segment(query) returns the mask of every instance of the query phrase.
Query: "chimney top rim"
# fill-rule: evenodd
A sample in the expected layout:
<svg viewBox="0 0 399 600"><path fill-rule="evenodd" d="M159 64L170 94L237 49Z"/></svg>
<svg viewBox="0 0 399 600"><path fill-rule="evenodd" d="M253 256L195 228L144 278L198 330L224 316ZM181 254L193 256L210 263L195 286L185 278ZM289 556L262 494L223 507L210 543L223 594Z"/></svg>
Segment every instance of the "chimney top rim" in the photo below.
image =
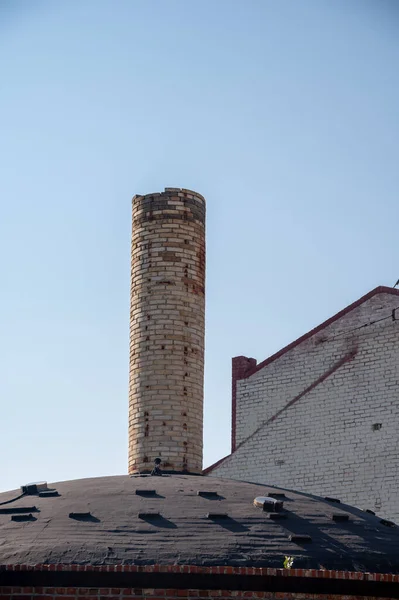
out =
<svg viewBox="0 0 399 600"><path fill-rule="evenodd" d="M132 203L137 199L153 197L153 196L170 195L176 195L176 194L184 196L187 195L195 196L198 199L205 203L206 203L205 197L196 191L184 188L179 188L165 187L164 192L156 192L145 194L135 194L132 199Z"/></svg>

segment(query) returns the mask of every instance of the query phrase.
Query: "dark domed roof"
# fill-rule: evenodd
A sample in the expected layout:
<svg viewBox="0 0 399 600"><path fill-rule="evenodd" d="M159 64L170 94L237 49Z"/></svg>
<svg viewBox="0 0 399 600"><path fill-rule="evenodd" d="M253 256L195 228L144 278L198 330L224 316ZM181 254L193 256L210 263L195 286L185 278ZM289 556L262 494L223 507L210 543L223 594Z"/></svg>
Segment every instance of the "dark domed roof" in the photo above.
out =
<svg viewBox="0 0 399 600"><path fill-rule="evenodd" d="M121 476L76 480L54 484L59 496L27 495L13 502L4 504L19 493L15 492L0 493L0 564L36 564L49 563L102 565L107 564L175 564L283 567L284 556L294 556L296 567L388 572L399 571L399 536L397 528L375 516L343 504L296 492L280 490L274 487L219 478L183 475L171 475L160 477L137 477ZM270 518L272 514L254 506L254 497L285 494L283 510L276 514L281 518Z"/></svg>

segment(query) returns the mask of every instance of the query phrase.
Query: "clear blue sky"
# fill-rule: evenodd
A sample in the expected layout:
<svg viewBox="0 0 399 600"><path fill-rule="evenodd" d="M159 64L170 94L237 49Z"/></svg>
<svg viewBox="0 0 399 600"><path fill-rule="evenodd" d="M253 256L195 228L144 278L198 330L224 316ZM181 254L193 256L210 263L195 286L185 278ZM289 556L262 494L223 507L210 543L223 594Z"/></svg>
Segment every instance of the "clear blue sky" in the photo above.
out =
<svg viewBox="0 0 399 600"><path fill-rule="evenodd" d="M0 4L0 262L1 266L0 325L0 490L11 489L32 480L58 480L127 472L127 417L130 211L132 195L162 190L165 186L193 188L207 197L207 316L205 394L205 466L229 452L231 356L245 354L262 360L379 284L393 285L399 276L398 246L399 132L399 7L395 0L117 0L51 0L3 0Z"/></svg>

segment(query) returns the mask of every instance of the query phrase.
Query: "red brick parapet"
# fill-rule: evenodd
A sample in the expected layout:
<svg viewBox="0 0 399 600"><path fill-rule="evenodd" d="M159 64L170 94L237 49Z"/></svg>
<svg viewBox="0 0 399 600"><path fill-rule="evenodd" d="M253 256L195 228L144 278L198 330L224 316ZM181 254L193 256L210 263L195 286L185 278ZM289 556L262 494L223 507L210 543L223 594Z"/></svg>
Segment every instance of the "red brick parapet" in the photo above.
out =
<svg viewBox="0 0 399 600"><path fill-rule="evenodd" d="M233 358L232 359L232 415L231 438L231 452L236 451L236 413L237 385L237 381L246 377L251 372L254 370L257 364L257 360L253 358L249 358L244 356L238 356Z"/></svg>
<svg viewBox="0 0 399 600"><path fill-rule="evenodd" d="M120 564L114 565L62 564L41 564L31 565L9 564L0 566L0 585L1 583L1 574L5 571L28 571L67 572L147 573L199 574L216 575L228 575L289 577L354 580L399 583L399 573L381 573L319 569L313 569L291 568L291 569L264 567L205 566L189 565L124 565Z"/></svg>
<svg viewBox="0 0 399 600"><path fill-rule="evenodd" d="M223 598L287 600L375 600L399 597L399 574L366 573L324 570L217 566L205 567L193 565L109 565L97 566L87 565L40 564L36 565L0 565L0 600L85 600L89 597L99 600L113 600L133 598L145 598L152 600L191 598Z"/></svg>

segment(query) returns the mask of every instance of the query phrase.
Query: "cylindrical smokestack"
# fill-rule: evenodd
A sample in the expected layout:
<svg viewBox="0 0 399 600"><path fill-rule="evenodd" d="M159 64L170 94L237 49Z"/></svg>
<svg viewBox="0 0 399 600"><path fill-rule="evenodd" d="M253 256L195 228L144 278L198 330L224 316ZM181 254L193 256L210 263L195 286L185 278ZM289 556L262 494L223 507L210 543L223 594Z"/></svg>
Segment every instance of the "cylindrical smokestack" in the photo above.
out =
<svg viewBox="0 0 399 600"><path fill-rule="evenodd" d="M133 197L132 205L133 219L131 267L130 356L129 401L129 473L146 472L151 471L155 457L161 457L163 471L201 473L202 467L204 344L205 289L205 200L200 194L186 189L166 188L165 192Z"/></svg>

